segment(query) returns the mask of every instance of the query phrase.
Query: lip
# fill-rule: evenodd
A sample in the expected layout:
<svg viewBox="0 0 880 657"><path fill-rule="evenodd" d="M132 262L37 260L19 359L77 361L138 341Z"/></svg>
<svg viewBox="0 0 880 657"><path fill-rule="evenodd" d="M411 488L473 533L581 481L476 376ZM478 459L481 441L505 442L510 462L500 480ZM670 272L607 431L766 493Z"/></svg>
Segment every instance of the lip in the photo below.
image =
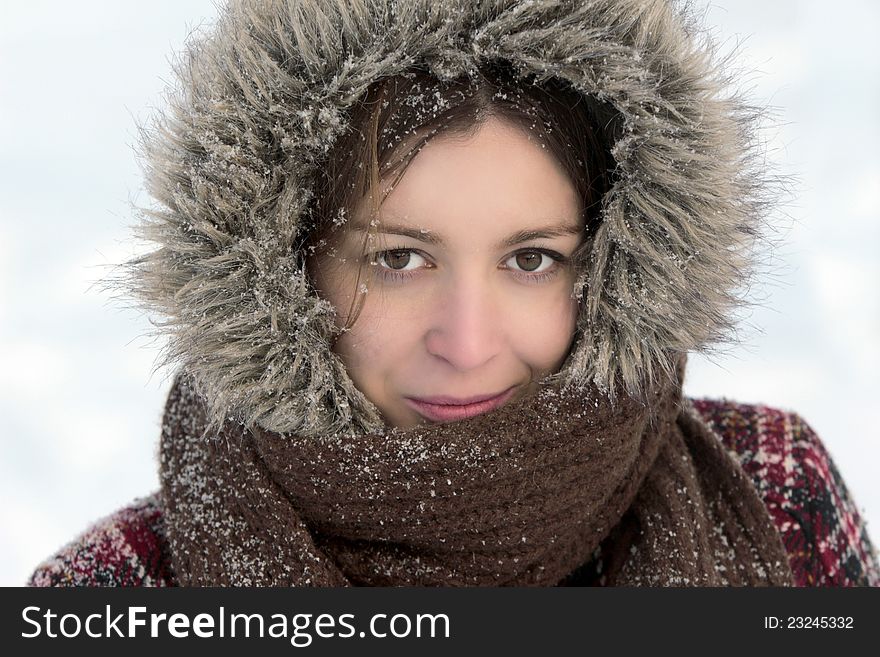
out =
<svg viewBox="0 0 880 657"><path fill-rule="evenodd" d="M426 398L405 398L408 404L424 417L436 421L451 421L463 419L491 411L505 403L514 393L516 386L512 387L496 395L483 395L466 398L456 398L448 396L438 396Z"/></svg>

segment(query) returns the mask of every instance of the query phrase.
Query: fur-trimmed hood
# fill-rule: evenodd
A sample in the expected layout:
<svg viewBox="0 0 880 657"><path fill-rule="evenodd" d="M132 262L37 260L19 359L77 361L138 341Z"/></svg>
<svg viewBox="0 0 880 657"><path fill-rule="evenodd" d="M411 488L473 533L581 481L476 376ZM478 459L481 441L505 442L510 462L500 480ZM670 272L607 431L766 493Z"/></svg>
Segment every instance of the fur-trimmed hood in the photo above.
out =
<svg viewBox="0 0 880 657"><path fill-rule="evenodd" d="M156 204L143 212L138 234L152 243L155 250L128 263L125 288L142 302L167 338L166 361L182 364L204 394L214 426L229 417L273 431L312 435L338 431L362 433L383 427L377 408L357 390L331 347L337 332L332 305L318 297L308 279L301 247L317 176L332 143L347 127L347 111L377 79L423 66L441 79L454 79L491 60L506 60L522 75L562 79L582 94L595 96L619 113L622 137L610 147L616 166L614 184L603 200L601 221L574 292L581 300L575 345L556 378L569 384L612 389L615 381L635 395L654 377L672 375L677 354L707 348L730 336L733 312L750 269L750 248L766 208L753 131L757 114L729 92L710 45L686 7L664 0L231 0L210 33L192 40L177 66L178 83L154 124L142 133L147 187Z"/></svg>

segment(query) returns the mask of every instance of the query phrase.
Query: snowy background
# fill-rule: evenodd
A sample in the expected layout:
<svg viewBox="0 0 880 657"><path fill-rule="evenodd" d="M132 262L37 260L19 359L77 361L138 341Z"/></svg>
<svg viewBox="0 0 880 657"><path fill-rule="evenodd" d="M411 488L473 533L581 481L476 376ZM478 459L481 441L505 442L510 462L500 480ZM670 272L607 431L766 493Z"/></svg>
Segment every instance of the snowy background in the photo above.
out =
<svg viewBox="0 0 880 657"><path fill-rule="evenodd" d="M77 3L3 0L0 10L0 401L2 456L0 471L0 585L21 585L35 565L100 517L157 488L156 447L169 373L150 374L157 347L146 337L148 320L101 292L93 283L132 253L130 202L146 203L134 154L138 121L146 120L170 77L170 53L179 50L189 32L209 23L216 12L213 2L158 0L146 3L81 0ZM756 103L776 107L777 126L766 133L778 173L797 177L796 198L778 217L786 242L776 253L775 272L755 290L764 300L743 329L745 345L712 362L692 356L686 390L692 396L722 396L796 410L819 432L842 473L876 541L880 541L880 500L877 383L880 366L880 120L880 61L876 37L880 22L880 2L805 0L697 0L724 51L740 46L740 63L751 71L744 79Z"/></svg>

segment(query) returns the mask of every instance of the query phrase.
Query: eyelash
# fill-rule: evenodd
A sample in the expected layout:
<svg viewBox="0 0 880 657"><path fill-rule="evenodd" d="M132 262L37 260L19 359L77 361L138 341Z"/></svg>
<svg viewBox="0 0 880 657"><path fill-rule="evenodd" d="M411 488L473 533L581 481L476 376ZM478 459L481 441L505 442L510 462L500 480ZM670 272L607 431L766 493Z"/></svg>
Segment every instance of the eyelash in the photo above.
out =
<svg viewBox="0 0 880 657"><path fill-rule="evenodd" d="M546 271L535 274L531 274L522 271L511 269L516 277L530 284L537 284L548 281L557 276L570 259L566 256L552 250L537 248L527 248L515 252L509 255L505 261L522 253L539 253L547 256L555 262L554 266ZM409 279L415 275L414 271L405 272L391 269L379 264L379 258L385 254L396 252L402 252L415 253L427 259L427 255L417 249L402 247L397 247L376 252L368 256L368 261L379 269L379 276L384 280L392 282L398 282Z"/></svg>

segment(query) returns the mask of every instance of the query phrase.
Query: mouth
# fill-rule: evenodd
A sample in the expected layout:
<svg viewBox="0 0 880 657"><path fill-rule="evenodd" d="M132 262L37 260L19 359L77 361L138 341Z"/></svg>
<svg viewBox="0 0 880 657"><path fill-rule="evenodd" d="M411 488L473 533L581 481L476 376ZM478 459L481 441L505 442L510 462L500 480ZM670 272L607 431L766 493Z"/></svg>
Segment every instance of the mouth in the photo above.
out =
<svg viewBox="0 0 880 657"><path fill-rule="evenodd" d="M407 403L422 416L430 420L439 422L459 420L485 413L499 407L511 398L518 386L512 387L496 395L485 395L461 399L444 396L418 399L414 398L405 398Z"/></svg>

